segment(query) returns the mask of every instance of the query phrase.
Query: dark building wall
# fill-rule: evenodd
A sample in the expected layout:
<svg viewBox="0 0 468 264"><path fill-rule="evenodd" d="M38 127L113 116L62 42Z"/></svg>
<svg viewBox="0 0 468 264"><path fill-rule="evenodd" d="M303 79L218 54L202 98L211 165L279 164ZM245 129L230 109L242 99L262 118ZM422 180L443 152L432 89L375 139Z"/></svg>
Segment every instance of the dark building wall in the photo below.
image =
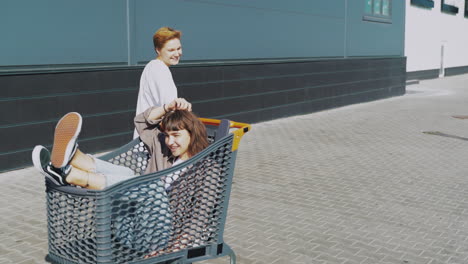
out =
<svg viewBox="0 0 468 264"><path fill-rule="evenodd" d="M419 71L407 72L407 80L417 80L430 79L439 78L440 73L440 69L432 69L428 70L423 70ZM457 67L449 67L444 69L444 76L450 76L464 74L468 73L468 66L461 66Z"/></svg>
<svg viewBox="0 0 468 264"><path fill-rule="evenodd" d="M455 75L464 74L468 73L468 66L460 66L458 67L453 67L445 68L445 76L450 76Z"/></svg>
<svg viewBox="0 0 468 264"><path fill-rule="evenodd" d="M407 80L414 80L429 79L438 78L439 74L439 70L435 69L431 70L425 70L421 71L407 72Z"/></svg>
<svg viewBox="0 0 468 264"><path fill-rule="evenodd" d="M0 76L0 87L2 87L2 97L0 107L0 170L19 168L31 165L31 149L38 144L50 147L52 143L55 124L61 116L70 111L80 112L84 118L85 125L80 138L80 144L87 151L94 152L100 150L110 149L116 146L116 142L124 142L129 140L129 132L134 128L129 121L134 114L130 109L134 111L137 94L136 84L142 69L125 70L53 73L10 75ZM94 141L100 141L96 145Z"/></svg>
<svg viewBox="0 0 468 264"><path fill-rule="evenodd" d="M186 98L193 103L194 111L203 117L224 118L251 123L316 111L404 94L405 90L406 70L405 58L370 58L366 59L346 59L270 62L256 62L239 64L185 65L174 67L172 71L180 96ZM133 126L132 121L135 109L139 80L142 69L133 67L122 69L48 73L13 74L0 76L0 86L2 90L0 109L0 171L15 169L31 165L31 150L35 145L40 144L50 147L52 143L54 127L58 119L67 112L74 111L80 112L85 120L79 142L80 146L85 152L95 152L109 150L128 142L132 136Z"/></svg>

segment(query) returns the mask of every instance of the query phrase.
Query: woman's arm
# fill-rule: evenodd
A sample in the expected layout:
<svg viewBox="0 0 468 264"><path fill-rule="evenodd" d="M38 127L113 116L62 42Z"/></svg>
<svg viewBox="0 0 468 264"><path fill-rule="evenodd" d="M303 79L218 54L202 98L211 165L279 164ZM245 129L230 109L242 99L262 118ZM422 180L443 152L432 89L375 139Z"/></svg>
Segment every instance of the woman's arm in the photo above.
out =
<svg viewBox="0 0 468 264"><path fill-rule="evenodd" d="M178 98L166 105L165 103L163 106L159 107L152 108L152 109L149 113L147 119L152 121L161 119L165 114L171 111L178 110L186 110L191 111L191 104L188 102L183 98Z"/></svg>
<svg viewBox="0 0 468 264"><path fill-rule="evenodd" d="M191 104L183 98L177 98L170 103L162 106L155 107L151 107L135 117L134 120L135 127L140 137L143 142L151 142L153 138L159 133L155 133L154 130L157 129L157 124L159 124L163 116L167 113L176 110L186 110L191 111Z"/></svg>

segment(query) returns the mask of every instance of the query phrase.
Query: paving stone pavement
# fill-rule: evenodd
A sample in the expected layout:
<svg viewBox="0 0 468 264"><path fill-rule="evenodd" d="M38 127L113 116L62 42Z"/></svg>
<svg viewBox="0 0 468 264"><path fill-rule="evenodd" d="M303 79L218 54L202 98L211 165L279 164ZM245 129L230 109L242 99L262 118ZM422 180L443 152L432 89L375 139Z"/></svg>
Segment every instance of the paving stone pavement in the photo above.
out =
<svg viewBox="0 0 468 264"><path fill-rule="evenodd" d="M468 155L468 119L454 119L451 115L468 115L468 74L425 81L407 87L407 94L403 96L256 124L241 142L236 169L225 236L225 240L236 251L239 264L328 263L350 264L355 263L369 264L380 263L398 264L419 263L435 264L440 263L461 264L468 263L468 166L466 162ZM43 180L32 167L0 174L0 263L42 263L47 251L47 238L44 185ZM227 258L201 262L205 264L230 263ZM424 132L439 132L457 137L443 136Z"/></svg>

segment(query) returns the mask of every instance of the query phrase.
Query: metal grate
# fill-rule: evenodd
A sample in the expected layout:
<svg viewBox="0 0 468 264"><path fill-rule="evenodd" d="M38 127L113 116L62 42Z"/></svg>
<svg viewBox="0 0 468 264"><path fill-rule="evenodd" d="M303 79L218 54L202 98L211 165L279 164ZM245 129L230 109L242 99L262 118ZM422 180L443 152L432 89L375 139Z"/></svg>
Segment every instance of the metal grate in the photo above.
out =
<svg viewBox="0 0 468 264"><path fill-rule="evenodd" d="M53 252L68 259L82 263L96 263L96 257L97 253L96 246L96 223L95 219L96 201L94 197L79 197L50 189L47 193L48 226L49 232L49 251Z"/></svg>
<svg viewBox="0 0 468 264"><path fill-rule="evenodd" d="M114 164L124 166L129 168L133 170L136 175L141 175L145 172L148 162L149 157L150 159L150 154L143 142L139 142L130 149L126 151L121 153L114 157L108 160L110 162Z"/></svg>

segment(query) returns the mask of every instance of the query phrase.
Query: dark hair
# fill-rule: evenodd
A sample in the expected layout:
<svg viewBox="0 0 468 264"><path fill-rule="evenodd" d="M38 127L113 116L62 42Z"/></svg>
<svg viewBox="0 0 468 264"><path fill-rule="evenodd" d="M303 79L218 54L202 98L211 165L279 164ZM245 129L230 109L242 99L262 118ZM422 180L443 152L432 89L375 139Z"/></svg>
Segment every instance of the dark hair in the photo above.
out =
<svg viewBox="0 0 468 264"><path fill-rule="evenodd" d="M209 145L207 137L206 127L197 117L194 113L184 110L176 110L166 114L162 119L160 127L163 132L176 131L185 129L189 132L190 136L190 143L187 151L190 157L195 155L204 149Z"/></svg>
<svg viewBox="0 0 468 264"><path fill-rule="evenodd" d="M157 49L162 49L166 43L168 41L176 38L180 40L182 34L181 31L179 31L169 27L163 27L159 29L158 29L154 35L153 36L153 40L154 48Z"/></svg>

